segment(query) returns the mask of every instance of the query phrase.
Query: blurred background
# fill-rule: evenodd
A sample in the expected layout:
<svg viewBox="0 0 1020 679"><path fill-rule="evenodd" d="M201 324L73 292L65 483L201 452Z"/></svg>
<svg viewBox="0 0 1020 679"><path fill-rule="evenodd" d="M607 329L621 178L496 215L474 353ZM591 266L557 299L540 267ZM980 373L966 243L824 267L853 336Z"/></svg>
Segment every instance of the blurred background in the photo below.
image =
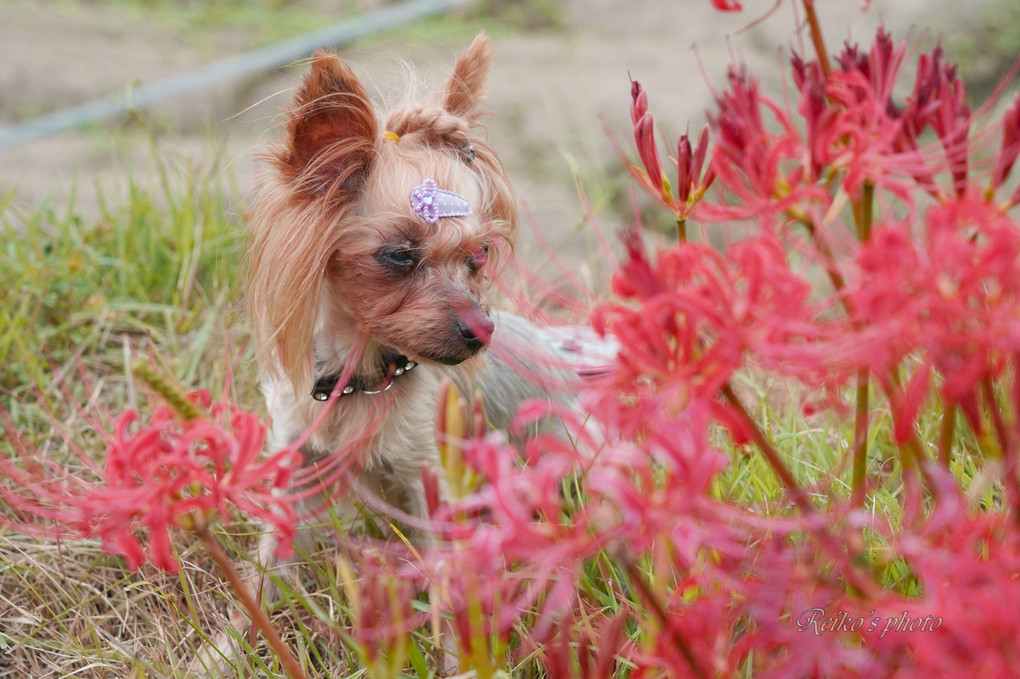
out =
<svg viewBox="0 0 1020 679"><path fill-rule="evenodd" d="M576 184L580 180L604 227L610 230L630 213L626 176L606 133L607 128L630 152L629 76L645 85L660 131L672 138L686 129L699 130L727 65L742 60L772 94L782 96L780 66L798 44L793 3L747 0L744 13L721 13L705 0L484 0L357 39L336 49L379 94L399 86L405 61L439 80L479 28L490 32L496 50L490 88L489 138L504 158L526 217L521 252L529 252L529 223L555 241L568 240L586 227ZM130 103L137 88L400 3L375 0L0 0L0 135L43 115L105 96ZM104 196L121 195L125 182L148 182L153 152L174 164L216 167L241 199L252 188L254 150L271 137L303 67L293 59L274 68L265 68L72 130L0 148L0 197L20 210L73 208L87 216ZM1020 4L1012 0L874 0L866 13L863 0L818 0L830 52L847 39L869 44L878 25L885 25L897 40L943 41L950 61L960 61L973 95L987 94L1008 71L1020 49Z"/></svg>

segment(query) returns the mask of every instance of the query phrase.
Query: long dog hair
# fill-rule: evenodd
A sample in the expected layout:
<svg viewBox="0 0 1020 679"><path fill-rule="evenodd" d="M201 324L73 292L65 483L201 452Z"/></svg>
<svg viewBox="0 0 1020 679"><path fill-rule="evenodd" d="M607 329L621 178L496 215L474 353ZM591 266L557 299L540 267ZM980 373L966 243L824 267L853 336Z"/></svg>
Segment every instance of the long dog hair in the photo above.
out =
<svg viewBox="0 0 1020 679"><path fill-rule="evenodd" d="M491 279L511 255L517 224L516 202L497 154L477 130L490 61L489 39L481 33L457 62L447 82L421 99L404 102L382 117L351 68L332 53L317 51L288 111L282 140L267 151L253 218L249 255L249 302L257 353L276 446L290 445L300 438L307 463L318 463L343 450L356 472L346 494L331 497L340 516L350 517L366 491L424 521L428 513L422 479L423 467L439 468L435 418L440 382L448 376L466 393L481 389L490 425L505 428L522 399L549 394L577 375L566 367L562 349L553 338L519 317L490 309ZM461 207L452 214L428 215L412 196L429 183Z"/></svg>

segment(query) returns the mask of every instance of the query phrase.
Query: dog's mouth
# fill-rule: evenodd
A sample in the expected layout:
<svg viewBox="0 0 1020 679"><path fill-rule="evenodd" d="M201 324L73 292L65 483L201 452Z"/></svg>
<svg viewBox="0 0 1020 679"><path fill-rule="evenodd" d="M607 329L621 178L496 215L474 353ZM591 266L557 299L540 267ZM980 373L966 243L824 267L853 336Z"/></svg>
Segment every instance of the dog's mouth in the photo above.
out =
<svg viewBox="0 0 1020 679"><path fill-rule="evenodd" d="M474 357L483 351L488 345L491 338L491 334L483 339L476 336L468 337L461 336L458 341L432 347L423 347L414 352L407 353L414 356L422 362L430 362L450 366L458 365Z"/></svg>
<svg viewBox="0 0 1020 679"><path fill-rule="evenodd" d="M422 354L420 360L423 362L430 362L437 363L448 366L453 366L458 365L472 358L481 352L484 346L480 346L476 349L453 353L436 353Z"/></svg>
<svg viewBox="0 0 1020 679"><path fill-rule="evenodd" d="M473 358L485 349L491 342L495 329L494 322L480 309L476 307L470 310L457 313L449 324L444 327L442 332L411 337L404 336L396 337L390 336L387 343L404 354L424 363L434 363L450 366L454 366Z"/></svg>

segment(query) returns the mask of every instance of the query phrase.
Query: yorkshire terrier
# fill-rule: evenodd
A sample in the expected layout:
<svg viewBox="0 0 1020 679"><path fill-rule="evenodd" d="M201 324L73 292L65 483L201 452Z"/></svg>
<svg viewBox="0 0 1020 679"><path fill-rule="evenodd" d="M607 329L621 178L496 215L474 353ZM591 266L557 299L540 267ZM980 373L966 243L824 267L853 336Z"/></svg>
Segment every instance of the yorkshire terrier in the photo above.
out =
<svg viewBox="0 0 1020 679"><path fill-rule="evenodd" d="M480 389L489 426L506 428L522 399L570 393L562 388L578 375L569 343L517 316L492 310L488 296L492 278L512 254L517 221L515 199L498 155L477 132L490 60L490 42L480 33L439 90L380 116L351 68L331 52L316 52L287 112L284 139L266 152L262 186L255 203L249 254L251 317L275 446L291 445L302 436L306 464L323 464L338 451L355 456L356 477L335 508L340 517L352 518L370 494L424 522L428 515L422 468L440 469L435 421L441 381L448 376L464 395Z"/></svg>

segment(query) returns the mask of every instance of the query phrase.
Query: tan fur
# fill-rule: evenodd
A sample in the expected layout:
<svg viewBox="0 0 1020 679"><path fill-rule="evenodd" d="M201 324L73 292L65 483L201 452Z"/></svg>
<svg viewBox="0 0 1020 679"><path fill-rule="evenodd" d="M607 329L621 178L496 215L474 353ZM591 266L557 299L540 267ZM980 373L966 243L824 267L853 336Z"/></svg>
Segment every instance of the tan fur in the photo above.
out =
<svg viewBox="0 0 1020 679"><path fill-rule="evenodd" d="M305 503L307 512L320 511L325 500L343 521L359 517L359 502L398 506L424 527L428 512L422 478L423 466L440 469L435 422L441 381L449 376L465 394L481 388L490 425L506 428L522 400L564 392L560 400L569 403L577 378L555 339L521 318L491 310L487 296L491 278L512 253L517 218L514 198L497 154L478 132L490 59L489 40L481 33L457 62L448 81L423 97L411 98L383 114L376 109L352 69L332 53L316 52L288 110L282 139L264 153L248 249L249 305L263 388L272 422L272 446L277 448L301 442L308 467L297 476L314 486L316 473L338 481L341 494L328 490ZM396 352L421 363L380 394L356 393L323 403L310 396L315 379L345 371L369 378L380 375L380 362ZM469 200L472 214L428 223L412 211L411 192L427 178ZM393 249L414 250L415 262L411 269L397 266L385 256ZM260 563L271 564L274 539L268 535L260 547ZM313 545L306 525L295 542L300 552L308 553ZM275 561L274 575L293 581L295 570ZM262 589L267 601L276 597L275 578ZM456 668L454 653L447 653L444 668ZM452 651L451 636L444 633L444 646ZM217 647L226 654L228 636ZM466 340L465 328L477 336Z"/></svg>
<svg viewBox="0 0 1020 679"><path fill-rule="evenodd" d="M317 51L290 108L284 140L267 151L261 190L254 210L249 255L251 312L260 366L291 381L300 392L312 384L313 342L317 321L361 324L385 344L401 344L408 333L432 332L441 321L439 304L455 309L469 306L469 298L483 305L484 281L453 280L449 269L463 263L471 251L487 243L493 260L513 242L516 220L515 202L500 162L490 146L472 130L480 110L489 57L488 39L481 34L456 64L453 75L435 100L406 105L386 115L386 129L401 136L398 144L387 140L365 91L351 69L334 55ZM427 242L426 258L437 275L396 285L382 282L372 255L385 239ZM428 177L442 188L467 196L476 210L471 217L441 220L430 228L410 211L410 191ZM476 159L465 164L460 148L469 143ZM403 337L394 337L396 324L406 329ZM405 307L400 315L389 313L397 305ZM324 295L334 309L322 309ZM457 107L452 111L442 107L445 100ZM445 287L437 276L451 279Z"/></svg>
<svg viewBox="0 0 1020 679"><path fill-rule="evenodd" d="M275 447L291 445L299 439L308 464L353 465L348 481L423 520L428 518L422 480L422 467L440 468L434 424L441 379L449 376L464 393L481 388L490 424L505 428L522 399L551 395L577 380L555 339L518 317L491 310L488 295L491 277L512 252L517 218L514 198L497 154L477 130L490 60L489 40L481 33L457 62L447 82L421 98L408 100L381 116L351 68L333 54L316 52L287 112L283 139L266 151L249 247L250 310ZM367 381L382 381L383 364L397 353L420 363L382 394L356 393L323 403L311 397L315 379L351 371ZM468 199L472 213L429 223L412 210L411 191L427 179ZM341 517L354 515L354 495L331 496ZM394 252L413 261L407 266L393 258Z"/></svg>
<svg viewBox="0 0 1020 679"><path fill-rule="evenodd" d="M422 97L409 100L382 115L375 108L352 69L333 54L316 52L287 112L283 138L265 152L260 190L254 209L249 251L249 302L257 353L277 448L306 435L302 449L309 462L352 457L364 487L373 491L396 490L388 500L425 519L422 466L439 467L434 420L440 380L449 375L465 390L471 390L489 370L479 349L490 341L494 317L487 296L491 276L512 251L517 218L514 198L497 155L477 131L490 57L488 39L481 33L457 62L447 83ZM380 375L380 361L396 352L420 363L419 367L393 381L391 390L379 395L356 393L325 404L310 397L314 380L346 370L364 376ZM468 199L471 215L441 218L432 225L413 212L410 195L426 178ZM520 399L543 390L502 371L491 381L498 412L489 413L495 421L506 424ZM387 256L392 251L413 252L414 266L400 267ZM339 513L348 515L354 503L340 502Z"/></svg>

